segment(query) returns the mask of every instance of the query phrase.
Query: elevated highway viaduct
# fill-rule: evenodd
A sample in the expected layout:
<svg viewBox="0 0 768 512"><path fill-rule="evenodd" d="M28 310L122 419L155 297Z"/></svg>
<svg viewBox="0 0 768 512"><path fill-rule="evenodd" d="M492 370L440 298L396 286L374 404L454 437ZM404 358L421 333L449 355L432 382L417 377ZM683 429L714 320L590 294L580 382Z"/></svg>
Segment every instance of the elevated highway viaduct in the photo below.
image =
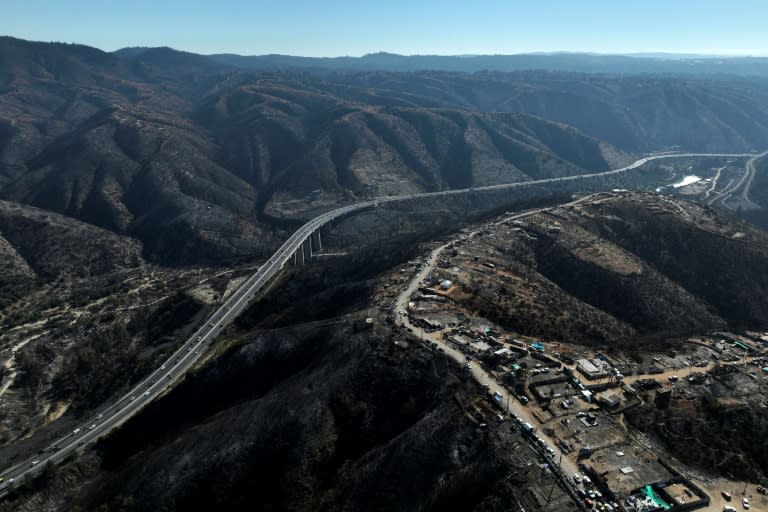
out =
<svg viewBox="0 0 768 512"><path fill-rule="evenodd" d="M185 342L163 363L124 395L97 412L95 416L82 422L82 427L51 441L39 454L0 470L0 498L22 479L33 475L49 463L58 463L77 451L108 435L127 421L180 380L203 356L203 351L211 345L220 332L248 307L250 303L273 283L287 264L303 264L322 246L321 229L329 224L383 205L427 198L458 197L476 195L500 206L505 200L508 204L538 194L559 194L581 191L589 192L605 190L608 182L619 183L611 177L621 177L651 161L678 158L753 158L755 154L695 153L678 153L650 156L642 158L627 166L610 171L464 189L376 198L331 210L312 219L295 231L258 270L239 286ZM0 468L8 462L0 461Z"/></svg>

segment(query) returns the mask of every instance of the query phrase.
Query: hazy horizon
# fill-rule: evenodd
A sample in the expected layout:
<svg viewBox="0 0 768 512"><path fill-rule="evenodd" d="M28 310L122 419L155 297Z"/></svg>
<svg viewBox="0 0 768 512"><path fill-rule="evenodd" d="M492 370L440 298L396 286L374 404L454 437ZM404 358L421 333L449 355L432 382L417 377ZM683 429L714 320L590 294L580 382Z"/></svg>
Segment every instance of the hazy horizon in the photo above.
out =
<svg viewBox="0 0 768 512"><path fill-rule="evenodd" d="M654 0L633 6L606 0L596 0L584 5L557 0L537 5L516 5L495 1L482 1L469 5L447 6L436 0L425 0L417 4L396 0L381 6L343 0L330 0L321 4L306 0L249 2L242 0L223 0L218 3L138 0L128 5L112 1L76 0L65 3L48 0L10 0L5 3L0 33L24 39L81 43L108 51L134 46L151 47L165 46L200 54L233 53L243 55L279 54L312 57L353 57L380 52L408 55L509 55L539 53L594 53L604 55L661 54L704 56L767 56L768 48L761 21L768 16L768 4L754 0L728 3L684 0L672 3Z"/></svg>
<svg viewBox="0 0 768 512"><path fill-rule="evenodd" d="M768 57L768 54L726 53L721 54L713 53L701 53L657 51L638 51L617 53L571 50L535 51L512 53L450 53L446 54L428 53L399 53L387 50L380 50L368 52L363 54L316 55L291 54L282 52L262 53L244 53L227 51L204 53L167 45L149 45L139 44L124 46L113 49L107 49L76 40L33 39L10 33L0 33L0 37L9 37L38 43L65 44L74 44L92 47L105 52L115 52L121 50L136 48L167 48L177 51L197 54L205 56L222 55L235 55L260 57L274 55L290 57L328 59L351 58L362 58L379 54L393 55L403 57L454 57L461 58L484 57L537 56L580 55L589 55L605 57L664 58L677 59L757 58Z"/></svg>

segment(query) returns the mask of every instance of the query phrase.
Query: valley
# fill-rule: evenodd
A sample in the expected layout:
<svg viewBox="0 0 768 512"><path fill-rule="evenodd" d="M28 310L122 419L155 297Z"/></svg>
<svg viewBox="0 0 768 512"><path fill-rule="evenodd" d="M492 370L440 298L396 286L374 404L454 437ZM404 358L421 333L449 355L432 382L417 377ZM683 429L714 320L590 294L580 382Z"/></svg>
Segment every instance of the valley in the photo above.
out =
<svg viewBox="0 0 768 512"><path fill-rule="evenodd" d="M381 204L406 201L425 196L421 194L416 196L386 197L348 206L320 215L297 230L270 259L263 264L247 279L235 289L226 288L230 293L201 327L194 331L183 345L170 354L160 367L148 375L107 408L100 411L97 417L87 421L88 431L79 428L60 439L53 441L33 458L22 462L2 472L1 476L8 479L10 486L18 479L35 473L39 464L64 460L71 453L111 432L140 411L145 403L149 403L168 389L201 359L210 348L217 335L245 310L250 302L268 288L291 258L294 264L304 264L306 259L311 258L313 250L322 249L319 233L322 227L346 216L377 207ZM553 178L522 184L498 185L473 189L427 194L431 198L479 193L507 188L524 188L530 185L544 185L578 181L573 177ZM655 160L700 157L704 156L720 158L745 155L666 155L647 157L621 169L607 171L608 176L629 172ZM165 300L167 296L151 302L156 303Z"/></svg>
<svg viewBox="0 0 768 512"><path fill-rule="evenodd" d="M389 69L433 60L385 56L317 61L194 54L166 48L127 48L112 53L76 44L40 43L0 36L0 511L253 510L432 510L610 511L719 510L748 498L752 510L768 510L764 433L768 425L768 234L766 78L761 75L712 73L707 62L692 61L679 73L599 74L559 69L462 72L455 69ZM468 57L466 65L514 61ZM594 58L608 68L621 63Z"/></svg>
<svg viewBox="0 0 768 512"><path fill-rule="evenodd" d="M80 450L85 444L96 440L102 435L109 432L120 425L141 408L143 403L147 403L154 399L160 388L153 392L154 382L167 375L164 374L181 376L185 370L193 367L197 359L203 357L200 353L210 345L216 333L229 323L239 313L244 310L246 302L241 302L240 298L250 297L254 293L253 285L259 286L254 290L263 285L255 283L266 283L273 277L272 270L276 270L283 266L298 249L303 253L302 259L311 255L311 249L306 253L305 242L314 231L325 222L326 216L321 216L314 222L318 225L310 223L295 234L275 256L275 262L270 261L259 267L259 271L243 283L237 291L231 291L231 287L227 286L231 293L228 299L213 316L213 321L205 325L205 330L192 334L186 344L179 348L176 353L184 355L184 366L176 366L180 358L173 354L167 363L157 372L149 375L143 383L138 384L135 391L131 391L123 398L125 405L113 410L109 408L100 414L93 426L99 429L90 428L87 434L83 434L76 443L76 435L67 436L66 441L57 442L50 460L54 461L66 459L70 450ZM523 220L530 217L536 220L539 230L543 230L537 236L544 232L552 236L564 235L562 226L564 218L563 212L579 209L582 203L587 203L592 210L596 208L603 213L604 203L611 204L611 194L604 195L598 194L594 196L588 196L555 208L550 207L508 216L495 223L494 226L514 226L513 232L521 232L520 228L526 229ZM403 304L410 299L411 294L428 273L434 271L434 266L440 255L450 244L442 246L431 254L430 262L415 279L411 281L409 286L404 293L399 296L399 300L393 307L396 312L394 324L409 325L413 331L415 325L401 315L406 309L410 309L411 305L406 306ZM612 262L605 268L612 272L617 272L621 275L626 274L643 273L644 271L629 259L616 253L616 249L599 248L595 254L610 257ZM700 229L707 227L703 221L704 217L701 212L693 212L688 208L670 203L666 206L655 206L651 196L642 200L642 204L651 211L655 212L654 208L673 208L667 211L673 212L678 217L688 223L696 223ZM633 325L631 320L628 326L625 319L618 319L618 322L609 319L607 325L610 330L600 334L597 340L605 343L606 337L614 337L616 343L623 338L631 337L638 334L637 325ZM679 336L681 328L691 330L701 330L721 327L725 325L722 321L713 320L710 324L698 324L682 326L667 325L661 324L652 328L656 330L668 331ZM739 235L736 239L740 243L754 243L752 239L758 234L747 231L731 233L713 228L710 233L720 237L724 236L732 239L735 234ZM432 334L424 334L422 326L422 337L426 340L433 340L440 345L444 353L448 353L461 362L464 355L453 347L447 346L442 339L435 338ZM577 329L575 339L588 342L587 337L596 335L595 327L603 324L604 320L598 321L593 319L589 321L590 330L578 335L579 322L574 323L572 327ZM473 375L479 383L489 386L498 386L497 381L482 369L477 368L472 370ZM537 420L529 414L530 409L517 406L511 410L520 420L520 424L526 423L531 424ZM476 237L489 235L494 238L493 232L488 233L488 227L462 235L462 243L469 243ZM696 313L695 306L685 305L687 300L673 289L673 293L667 301L682 301L678 307L694 308L693 317L702 313ZM574 462L566 461L565 466L569 473L578 472ZM488 269L495 269L497 263L486 262L481 265ZM332 215L346 215L348 211L354 211L354 209L346 208ZM475 291L471 296L482 299L485 295L480 291ZM568 333L563 324L556 330L561 335ZM630 384L641 377L627 376L626 382ZM562 486L568 486L565 475L559 476ZM594 260L595 256L587 256L592 251L588 250L581 257L588 257L588 261ZM381 198L382 203L393 202L396 198ZM473 265L468 262L463 262L460 267L467 269ZM33 469L38 466L41 456L34 459ZM15 474L11 477L9 472L6 476L14 479L20 477L23 473ZM555 215L549 219L539 219L543 215ZM370 208L371 204L362 204L362 209ZM233 312L231 304L233 300L237 306ZM460 277L456 275L452 278L460 282ZM196 345L201 345L200 350L194 349ZM544 446L554 451L554 447L545 445ZM497 302L498 306L503 306L504 302ZM731 322L739 320L733 318L728 318ZM163 300L162 297L149 303ZM579 307L570 307L578 312ZM439 193L435 195L439 197L445 193ZM569 227L568 231L569 235L573 228ZM536 334L535 331L527 331L531 334ZM549 336L553 335L555 331L550 331ZM146 385L147 393L142 392ZM294 256L293 261L300 262ZM579 489L570 489L575 493ZM692 158L686 155L681 158ZM717 155L718 158L723 158L723 155ZM265 271L264 277L259 277ZM436 325L430 319L431 325ZM456 195L452 191L449 195ZM581 233L577 229L574 233ZM566 246L573 245L566 242ZM690 315L690 313L683 313L683 315ZM189 344L189 351L185 348ZM172 378L170 384L176 380ZM408 197L401 199L407 201ZM580 243L575 245L580 248ZM668 309L668 304L663 308ZM705 369L711 369L709 365ZM314 248L320 250L319 246ZM326 218L333 218L331 215ZM669 154L665 158L670 158ZM621 217L626 217L626 213ZM712 224L717 225L717 221ZM507 235L511 232L507 230ZM522 330L527 330L524 326ZM168 368L167 364L172 364ZM661 377L669 376L665 374ZM764 244L767 248L768 244Z"/></svg>

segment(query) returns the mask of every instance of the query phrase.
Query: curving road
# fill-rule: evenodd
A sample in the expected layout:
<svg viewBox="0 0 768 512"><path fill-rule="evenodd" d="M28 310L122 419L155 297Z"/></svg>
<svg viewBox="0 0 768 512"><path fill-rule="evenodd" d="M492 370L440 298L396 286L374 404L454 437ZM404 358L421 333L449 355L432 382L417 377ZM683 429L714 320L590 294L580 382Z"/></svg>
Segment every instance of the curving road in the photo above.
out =
<svg viewBox="0 0 768 512"><path fill-rule="evenodd" d="M706 203L712 206L718 202L724 207L730 210L736 209L727 203L728 199L734 196L740 188L742 192L737 196L738 202L737 206L741 206L742 209L747 210L760 209L760 206L749 199L749 191L756 172L754 164L759 159L768 155L768 150L758 154L752 154L746 164L745 168L745 172L739 180L731 184L713 198Z"/></svg>
<svg viewBox="0 0 768 512"><path fill-rule="evenodd" d="M653 160L676 158L705 157L757 157L753 154L683 153L650 156L640 159L625 167L597 173L439 192L383 197L346 206L325 213L309 221L301 227L219 307L203 325L157 369L146 377L124 396L76 429L47 446L43 452L0 472L0 496L5 495L10 487L23 478L33 474L47 464L60 462L75 451L105 436L128 420L175 383L196 363L218 334L236 318L248 305L255 295L267 287L291 258L309 242L311 235L330 222L386 203L424 197L435 197L464 194L478 191L508 189L612 175L635 169Z"/></svg>
<svg viewBox="0 0 768 512"><path fill-rule="evenodd" d="M411 297L428 275L434 272L439 258L446 248L453 246L455 240L452 240L433 249L421 270L413 277L408 285L398 296L395 302L395 325L403 325L414 333L419 333L419 337L439 346L444 354L461 364L468 361L468 356L445 341L441 332L427 332L412 323L407 312L407 305ZM534 426L538 432L539 421L532 415L531 408L524 406L518 400L512 401L508 399L509 392L497 382L495 378L479 364L472 364L469 373L477 382L491 390L503 390L502 396L508 397L502 400L502 408L515 419L518 424L527 423ZM535 449L548 448L552 451L546 457L553 467L558 466L567 473L572 475L579 472L577 464L567 457L560 457L556 459L552 454L558 453L559 449L555 444L544 438L539 442L535 437L528 437ZM521 212L505 217L499 224L533 215L551 209L551 207L542 207ZM461 235L456 239L466 241L475 237L484 228L480 228L474 231ZM562 206L574 206L590 199L594 195L590 195L565 204Z"/></svg>

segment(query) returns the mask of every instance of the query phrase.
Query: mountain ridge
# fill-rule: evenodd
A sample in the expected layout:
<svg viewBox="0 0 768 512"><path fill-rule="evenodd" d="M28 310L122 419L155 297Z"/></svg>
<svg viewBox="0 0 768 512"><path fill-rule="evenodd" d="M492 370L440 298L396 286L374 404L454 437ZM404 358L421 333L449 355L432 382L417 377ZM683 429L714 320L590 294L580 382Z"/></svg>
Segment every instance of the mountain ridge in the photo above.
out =
<svg viewBox="0 0 768 512"><path fill-rule="evenodd" d="M258 55L243 55L228 53L208 55L211 59L217 62L251 70L284 70L295 69L314 70L411 72L416 71L447 71L471 73L487 71L511 72L515 71L538 70L620 74L660 74L712 75L729 74L745 76L768 76L768 58L745 56L697 56L691 55L603 54L576 52L527 53L503 55L404 55L387 52L376 52L357 57L342 56L336 57L307 57L278 54Z"/></svg>
<svg viewBox="0 0 768 512"><path fill-rule="evenodd" d="M141 241L149 260L178 264L266 255L281 235L273 232L275 218L298 222L317 211L380 195L424 192L603 170L629 159L623 152L567 126L524 114L476 113L449 106L436 110L421 106L422 98L399 93L373 94L365 87L344 87L291 75L249 74L218 65L206 57L165 48L131 50L129 59L77 46L0 40L0 52L14 56L8 75L9 92L0 96L0 150L0 198L48 209Z"/></svg>
<svg viewBox="0 0 768 512"><path fill-rule="evenodd" d="M371 197L462 188L600 171L628 163L636 153L680 148L703 152L745 152L768 141L768 88L761 78L723 77L712 79L636 75L631 77L554 72L477 73L437 72L358 72L352 73L248 72L214 62L211 58L167 48L132 48L113 54L80 45L36 43L6 38L0 39L0 53L6 60L0 97L0 198L49 209L141 241L147 258L158 262L183 264L264 256L285 233L281 230L323 210ZM400 58L383 53L376 58Z"/></svg>

